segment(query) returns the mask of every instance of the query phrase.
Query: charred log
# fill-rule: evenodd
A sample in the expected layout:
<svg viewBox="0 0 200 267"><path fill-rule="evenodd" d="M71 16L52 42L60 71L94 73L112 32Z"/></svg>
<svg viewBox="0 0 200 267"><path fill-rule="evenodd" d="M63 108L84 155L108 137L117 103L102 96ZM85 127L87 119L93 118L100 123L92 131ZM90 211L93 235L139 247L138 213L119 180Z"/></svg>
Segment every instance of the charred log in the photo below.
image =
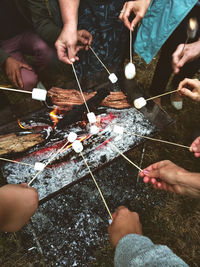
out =
<svg viewBox="0 0 200 267"><path fill-rule="evenodd" d="M24 152L36 145L42 143L44 140L44 138L42 134L34 134L18 135L14 133L10 133L12 134L2 135L0 137L0 156L7 154L15 153Z"/></svg>
<svg viewBox="0 0 200 267"><path fill-rule="evenodd" d="M71 111L68 112L59 122L56 127L58 129L62 129L67 126L82 119L84 112L88 111L87 110L85 104L81 104L83 105L74 106ZM98 90L96 94L86 102L89 108L90 109L92 110L99 106L103 99L105 99L109 94L109 90L104 88Z"/></svg>

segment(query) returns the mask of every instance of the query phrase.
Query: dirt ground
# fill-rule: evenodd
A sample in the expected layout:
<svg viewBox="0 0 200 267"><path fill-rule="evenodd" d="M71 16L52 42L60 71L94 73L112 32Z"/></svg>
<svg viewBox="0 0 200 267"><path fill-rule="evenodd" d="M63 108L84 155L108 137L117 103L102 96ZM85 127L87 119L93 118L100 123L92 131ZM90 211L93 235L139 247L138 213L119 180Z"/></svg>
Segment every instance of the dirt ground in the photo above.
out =
<svg viewBox="0 0 200 267"><path fill-rule="evenodd" d="M155 205L154 209L141 212L140 216L143 227L143 233L150 238L157 244L164 244L168 246L179 256L191 266L199 266L200 258L200 200L190 198L181 196L157 192L149 186L149 201L157 200L164 195L165 200L163 206ZM169 102L169 97L163 98L163 108L177 121L161 133L159 137L164 140L175 142L186 145L190 145L193 139L200 134L199 118L200 110L200 104L192 101L188 99L184 99L184 103L183 110L179 111L175 111ZM193 172L200 172L200 159L195 159L191 153L187 149L179 148L169 145L148 141L146 144L146 150L142 167L145 167L154 162L166 159L170 160L182 167ZM5 267L18 266L45 266L42 261L38 253L37 259L32 257L22 248L23 240L20 239L20 232L16 234L0 234L0 265ZM148 90L154 71L156 59L148 66L136 56L134 60L136 62L137 70L137 82L146 90ZM95 266L104 267L113 265L113 258L114 252L110 245L106 241L96 253L97 260L90 266ZM18 113L22 112L25 105L29 106L29 100L20 98L16 104L16 98L9 96L13 106L18 106ZM137 150L134 149L134 153L129 151L129 155L137 164ZM7 83L3 75L0 75L1 83ZM131 209L134 210L134 198Z"/></svg>

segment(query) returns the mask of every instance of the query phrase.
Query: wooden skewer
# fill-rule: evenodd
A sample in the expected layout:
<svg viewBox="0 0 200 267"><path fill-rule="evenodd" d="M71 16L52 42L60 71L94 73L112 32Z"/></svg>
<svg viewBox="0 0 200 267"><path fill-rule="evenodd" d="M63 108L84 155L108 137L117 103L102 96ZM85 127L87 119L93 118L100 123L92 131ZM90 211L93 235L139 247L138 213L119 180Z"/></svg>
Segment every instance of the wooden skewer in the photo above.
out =
<svg viewBox="0 0 200 267"><path fill-rule="evenodd" d="M29 91L17 89L5 87L1 86L0 89L0 90L11 91L23 93L32 94L32 91Z"/></svg>
<svg viewBox="0 0 200 267"><path fill-rule="evenodd" d="M103 201L106 208L111 219L112 220L113 220L112 215L110 211L103 195L101 189L100 189L96 180L86 160L83 154L82 153L81 151L80 154L82 157L86 166L87 166L89 172L96 186Z"/></svg>
<svg viewBox="0 0 200 267"><path fill-rule="evenodd" d="M190 147L188 146L187 146L180 144L172 142L159 139L149 137L138 134L133 132L131 133L126 131L126 133L132 135L132 134L139 137L147 139L153 141L155 141L163 143L169 144L180 147L189 149L190 151Z"/></svg>
<svg viewBox="0 0 200 267"><path fill-rule="evenodd" d="M130 28L130 60L131 64L133 61L132 48L132 31Z"/></svg>
<svg viewBox="0 0 200 267"><path fill-rule="evenodd" d="M90 49L99 61L101 64L105 69L108 73L110 75L111 74L107 67L105 65L98 56L95 52L91 46L89 46Z"/></svg>
<svg viewBox="0 0 200 267"><path fill-rule="evenodd" d="M52 155L52 156L46 164L45 163L44 169L46 168L57 155L63 151L68 144L69 142L67 141L56 153ZM36 173L36 174L28 184L29 187L33 182L43 170L41 170Z"/></svg>
<svg viewBox="0 0 200 267"><path fill-rule="evenodd" d="M145 100L147 101L155 99L160 97L163 96L174 93L180 90L178 89L168 92L155 96L151 97Z"/></svg>
<svg viewBox="0 0 200 267"><path fill-rule="evenodd" d="M88 112L89 114L90 112L90 111L85 98L83 92L79 81L77 76L75 68L73 63L72 62L72 67L76 80L81 94L84 101L85 106Z"/></svg>
<svg viewBox="0 0 200 267"><path fill-rule="evenodd" d="M140 171L142 171L142 170L139 166L134 163L120 151L114 144L109 141L108 141L117 152L125 159L131 164L135 167Z"/></svg>
<svg viewBox="0 0 200 267"><path fill-rule="evenodd" d="M139 166L134 163L120 151L113 143L108 140L101 134L98 134L103 137L104 137L105 140L112 145L113 148L125 159L131 164L135 167L140 171L142 171L142 170Z"/></svg>
<svg viewBox="0 0 200 267"><path fill-rule="evenodd" d="M16 160L12 160L0 157L0 160L13 163L24 165L34 167L34 165L28 163L15 161Z"/></svg>

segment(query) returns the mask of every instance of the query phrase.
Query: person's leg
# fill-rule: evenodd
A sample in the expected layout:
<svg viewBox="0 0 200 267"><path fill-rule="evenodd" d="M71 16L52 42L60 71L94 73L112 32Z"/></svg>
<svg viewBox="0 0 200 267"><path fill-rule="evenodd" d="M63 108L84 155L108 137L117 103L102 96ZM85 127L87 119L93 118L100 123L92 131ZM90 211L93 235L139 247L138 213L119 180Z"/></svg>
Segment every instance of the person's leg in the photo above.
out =
<svg viewBox="0 0 200 267"><path fill-rule="evenodd" d="M26 31L23 35L23 37L21 40L21 48L23 52L23 53L34 56L34 61L36 70L39 75L50 63L56 55L56 50L51 47L44 41L35 33L31 31L27 32Z"/></svg>
<svg viewBox="0 0 200 267"><path fill-rule="evenodd" d="M27 63L24 58L23 54L20 48L20 44L22 36L23 35L17 35L15 37L5 41L2 41L0 45L2 49L12 57L17 60L26 64L28 64ZM29 70L25 68L21 68L21 75L23 84L23 88L22 89L31 91L34 87L36 87L38 81L38 77L34 70Z"/></svg>

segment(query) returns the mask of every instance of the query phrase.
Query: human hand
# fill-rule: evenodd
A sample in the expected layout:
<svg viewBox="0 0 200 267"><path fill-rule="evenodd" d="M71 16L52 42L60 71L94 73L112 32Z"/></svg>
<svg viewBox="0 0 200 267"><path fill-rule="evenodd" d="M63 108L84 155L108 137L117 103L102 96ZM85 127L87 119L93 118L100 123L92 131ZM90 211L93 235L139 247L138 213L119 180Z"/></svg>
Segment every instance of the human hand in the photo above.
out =
<svg viewBox="0 0 200 267"><path fill-rule="evenodd" d="M32 67L27 64L24 63L19 61L12 57L8 57L5 63L5 71L9 79L15 86L19 88L23 88L23 83L21 73L21 68L25 68L29 70L32 70Z"/></svg>
<svg viewBox="0 0 200 267"><path fill-rule="evenodd" d="M8 232L15 232L21 229L35 212L38 206L38 194L35 188L30 187L26 184L10 184L4 186L0 188L0 230Z"/></svg>
<svg viewBox="0 0 200 267"><path fill-rule="evenodd" d="M79 47L79 50L82 49L88 50L92 43L92 35L86 30L79 30L78 33L78 42L77 46Z"/></svg>
<svg viewBox="0 0 200 267"><path fill-rule="evenodd" d="M200 41L197 41L197 42L186 44L184 48L184 44L180 44L172 55L172 67L174 71L175 74L179 73L180 69L184 66L185 63L190 62L200 57Z"/></svg>
<svg viewBox="0 0 200 267"><path fill-rule="evenodd" d="M143 179L144 183L151 183L155 189L160 189L176 193L183 194L185 193L185 187L181 182L182 177L188 172L168 160L164 160L153 164L146 168L141 172L140 171L140 175Z"/></svg>
<svg viewBox="0 0 200 267"><path fill-rule="evenodd" d="M190 151L193 152L194 152L195 157L198 157L196 158L200 157L200 137L197 137L193 142L190 147Z"/></svg>
<svg viewBox="0 0 200 267"><path fill-rule="evenodd" d="M90 44L91 46L92 40L92 36L89 32L85 30L81 30L77 31L70 27L66 26L64 26L62 31L55 44L55 46L57 50L58 58L62 61L67 64L71 64L79 60L78 56L76 55L79 50L84 49L84 47L87 51Z"/></svg>
<svg viewBox="0 0 200 267"><path fill-rule="evenodd" d="M186 78L181 82L179 84L178 89L178 93L182 96L187 96L193 100L199 102L200 102L200 81L197 79L190 79Z"/></svg>
<svg viewBox="0 0 200 267"><path fill-rule="evenodd" d="M142 235L142 227L140 223L139 216L136 212L132 212L127 209L127 208L123 206L119 206L112 216L113 218L112 224L108 227L109 238L112 245L115 248L120 240L125 236L129 234L137 234Z"/></svg>
<svg viewBox="0 0 200 267"><path fill-rule="evenodd" d="M119 16L119 19L123 21L125 25L128 29L133 31L136 26L142 19L144 17L147 10L150 4L151 0L137 0L133 1L129 1L125 3L123 7ZM135 18L130 23L129 18L132 12L135 14Z"/></svg>

